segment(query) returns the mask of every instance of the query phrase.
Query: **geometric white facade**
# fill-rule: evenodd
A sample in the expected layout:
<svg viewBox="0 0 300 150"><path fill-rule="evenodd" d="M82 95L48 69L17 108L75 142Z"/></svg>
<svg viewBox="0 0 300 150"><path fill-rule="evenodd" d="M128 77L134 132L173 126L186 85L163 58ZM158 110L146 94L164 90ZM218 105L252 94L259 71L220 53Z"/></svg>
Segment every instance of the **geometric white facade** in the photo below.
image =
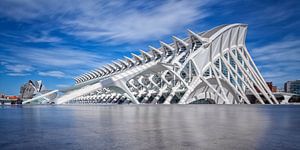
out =
<svg viewBox="0 0 300 150"><path fill-rule="evenodd" d="M62 104L67 102L76 103L132 103L139 104L143 103L158 104L169 104L174 103L183 104L198 103L235 104L252 104L246 94L254 95L260 104L278 104L278 102L268 87L265 81L251 58L245 45L245 41L247 29L247 25L241 24L231 24L219 26L208 31L200 33L195 33L189 30L187 39L180 39L173 36L173 43L169 44L160 41L161 48L155 48L149 45L149 51L140 50L140 54L132 54L131 58L125 57L124 59L115 61L111 64L106 65L105 67L96 69L75 78L76 84L72 87L63 91L65 94L54 101L58 104Z"/></svg>

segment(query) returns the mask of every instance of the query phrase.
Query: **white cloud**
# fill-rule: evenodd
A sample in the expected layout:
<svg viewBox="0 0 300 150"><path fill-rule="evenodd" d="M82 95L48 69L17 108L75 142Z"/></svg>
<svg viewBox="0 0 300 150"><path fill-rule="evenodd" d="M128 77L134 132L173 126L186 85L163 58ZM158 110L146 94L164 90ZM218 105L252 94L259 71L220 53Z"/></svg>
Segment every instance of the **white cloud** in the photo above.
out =
<svg viewBox="0 0 300 150"><path fill-rule="evenodd" d="M71 85L63 84L60 84L56 85L56 87L61 88L71 87L69 86Z"/></svg>
<svg viewBox="0 0 300 150"><path fill-rule="evenodd" d="M300 61L300 40L297 40L293 39L295 40L290 40L280 41L258 48L253 49L253 56L259 61L269 61L269 60L273 61L277 61L281 62L286 61Z"/></svg>
<svg viewBox="0 0 300 150"><path fill-rule="evenodd" d="M38 43L42 42L46 43L57 42L61 42L62 40L60 38L56 37L46 36L38 37L28 36L28 40L25 41L29 42Z"/></svg>
<svg viewBox="0 0 300 150"><path fill-rule="evenodd" d="M291 38L293 39L285 39L281 41L274 42L264 46L253 49L251 54L262 73L265 78L269 81L273 81L277 85L282 87L284 82L288 80L291 80L300 79L300 40L295 39Z"/></svg>
<svg viewBox="0 0 300 150"><path fill-rule="evenodd" d="M96 53L82 50L64 47L58 48L46 48L42 49L38 48L25 47L21 48L13 46L9 46L5 51L5 55L0 53L1 64L5 70L4 71L7 75L14 76L23 76L27 75L32 74L32 71L47 70L64 70L65 78L70 78L79 74L87 71L91 69L101 67L105 63L111 62L111 58L104 56L100 56ZM62 77L62 74L55 72L49 72L52 74L45 74L45 72L40 72L40 75L58 77Z"/></svg>
<svg viewBox="0 0 300 150"><path fill-rule="evenodd" d="M4 70L1 70L1 73L6 73L6 75L11 76L25 76L30 75L30 72L36 69L34 67L30 65L22 64L16 61L14 57L6 56L8 57L2 56L0 54L0 58L1 60L0 65L3 66ZM9 61L6 61L7 60Z"/></svg>
<svg viewBox="0 0 300 150"><path fill-rule="evenodd" d="M194 1L190 0L182 1L170 0L161 2L141 1L117 1L95 0L87 0L83 2L75 0L54 0L50 1L30 0L25 1L21 0L5 0L0 2L0 14L21 21L42 20L47 18L48 20L55 22L55 27L60 29L63 32L79 38L83 40L108 41L129 42L144 41L154 38L156 39L175 32L176 30L180 30L184 27L198 20L205 18L208 14L204 7L209 1L205 0L199 1ZM40 39L32 39L36 41L50 41L58 39L48 39L43 37Z"/></svg>
<svg viewBox="0 0 300 150"><path fill-rule="evenodd" d="M40 67L58 67L62 68L69 67L79 66L82 68L98 67L103 64L103 61L107 61L105 60L109 59L103 56L100 56L96 53L85 51L84 50L61 48L46 48L42 49L38 48L22 47L24 48L14 47L10 47L9 52L15 54L8 59L5 59L5 56L0 56L4 61L12 63L16 63L16 60L20 60L19 61L27 64L31 64ZM16 68L11 65L9 67L10 70L13 69L17 71L23 67L28 66L26 65L17 66L17 68ZM30 68L26 68L29 70L30 72Z"/></svg>
<svg viewBox="0 0 300 150"><path fill-rule="evenodd" d="M36 68L46 70L56 67L54 70L68 69L73 68L86 70L101 66L105 63L110 62L112 56L106 56L84 50L61 44L63 38L52 35L52 31L56 31L69 34L77 39L84 40L105 41L105 43L114 42L133 42L156 39L171 33L195 21L203 18L209 15L205 11L202 6L209 2L207 0L199 2L189 1L176 1L170 0L162 2L138 1L131 2L119 1L93 0L87 0L84 2L77 0L54 0L50 1L32 0L22 1L24 0L4 0L0 2L0 16L20 22L31 22L31 29L26 29L26 33L21 34L9 33L5 33L5 36L9 36L17 41L31 42L32 44L41 43L51 44L52 45L44 48L36 48L36 46L27 46L17 43L6 43L2 46L6 48L6 54L0 55L0 59L4 62L10 65L19 64L31 65ZM33 70L26 70L29 72Z"/></svg>
<svg viewBox="0 0 300 150"><path fill-rule="evenodd" d="M105 7L103 12L96 9L95 10L91 9L86 10L86 8L82 9L82 13L73 19L69 20L67 19L62 22L67 27L73 28L66 33L84 38L95 40L103 39L122 42L133 42L147 40L154 38L159 38L162 36L167 35L174 32L175 30L179 30L183 27L195 21L205 17L209 14L202 9L198 9L207 2L179 1L168 1L164 3L146 10L139 9L140 3L135 7L129 9L125 9L117 10L119 8L126 7L121 4L123 6L117 8ZM107 9L112 9L108 12ZM116 11L114 13L110 11Z"/></svg>
<svg viewBox="0 0 300 150"><path fill-rule="evenodd" d="M23 65L19 64L13 65L8 65L7 63L3 63L5 64L4 66L9 72L20 73L25 72L29 72L33 70L33 67L28 65Z"/></svg>
<svg viewBox="0 0 300 150"><path fill-rule="evenodd" d="M26 38L25 42L38 43L59 43L63 41L60 37L55 36L51 35L51 31L52 31L51 29L47 29L45 30L41 30L41 31L34 34L27 35L25 38Z"/></svg>
<svg viewBox="0 0 300 150"><path fill-rule="evenodd" d="M8 76L27 76L31 74L28 73L7 73Z"/></svg>
<svg viewBox="0 0 300 150"><path fill-rule="evenodd" d="M60 71L47 71L45 72L39 72L37 73L41 76L46 76L60 78L65 78L68 76L64 75L66 74Z"/></svg>
<svg viewBox="0 0 300 150"><path fill-rule="evenodd" d="M17 55L35 63L50 66L57 66L59 67L64 66L87 65L92 65L96 63L97 62L96 58L101 58L95 54L84 51L73 50L65 49L52 49L44 50L36 49L32 49L28 52L22 53Z"/></svg>
<svg viewBox="0 0 300 150"><path fill-rule="evenodd" d="M1 60L0 65L4 65L3 66L9 63L5 62L2 62Z"/></svg>
<svg viewBox="0 0 300 150"><path fill-rule="evenodd" d="M25 0L27 1L19 0L1 0L0 5L0 14L19 21L27 21L31 19L38 19L42 17L51 17L51 14L59 14L65 12L65 10L61 8L67 8L71 3L72 0L62 0L65 2L60 2L55 0L51 1L37 0Z"/></svg>

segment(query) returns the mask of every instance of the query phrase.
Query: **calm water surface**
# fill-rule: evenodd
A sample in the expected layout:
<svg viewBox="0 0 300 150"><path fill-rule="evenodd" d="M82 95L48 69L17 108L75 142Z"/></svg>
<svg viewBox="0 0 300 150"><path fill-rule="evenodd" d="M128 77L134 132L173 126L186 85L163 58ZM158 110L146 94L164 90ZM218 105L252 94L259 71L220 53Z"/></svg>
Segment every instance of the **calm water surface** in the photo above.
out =
<svg viewBox="0 0 300 150"><path fill-rule="evenodd" d="M151 150L162 149L216 149L218 150L223 149L227 150L236 149L259 149L263 150L270 149L300 149L300 106L292 105L282 105L278 106L268 105L174 105L108 105L104 106L92 105L38 106L0 106L0 149L65 149L126 149L130 150L139 149Z"/></svg>

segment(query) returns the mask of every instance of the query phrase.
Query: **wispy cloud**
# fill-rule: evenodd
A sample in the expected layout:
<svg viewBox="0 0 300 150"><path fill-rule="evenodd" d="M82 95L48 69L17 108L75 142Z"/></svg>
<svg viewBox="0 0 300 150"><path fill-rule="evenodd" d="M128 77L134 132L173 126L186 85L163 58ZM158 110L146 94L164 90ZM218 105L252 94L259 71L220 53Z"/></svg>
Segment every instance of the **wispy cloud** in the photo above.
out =
<svg viewBox="0 0 300 150"><path fill-rule="evenodd" d="M76 49L53 48L37 48L25 47L21 48L17 47L11 47L7 50L10 56L8 57L5 56L0 54L0 58L4 61L2 62L11 63L22 62L26 64L33 64L31 65L50 67L48 66L61 67L68 67L77 66L90 67L94 67L98 66L102 64L103 63L101 62L106 60L106 58L95 53L87 51ZM26 69L26 65L24 66L17 66L17 68L11 67L13 66L8 65L9 69L13 69L17 70L22 68Z"/></svg>
<svg viewBox="0 0 300 150"><path fill-rule="evenodd" d="M207 2L179 1L168 1L164 3L146 10L140 9L142 3L139 3L130 9L125 9L119 10L113 6L104 7L102 12L97 10L89 9L90 10L82 9L82 14L78 15L75 19L70 20L66 20L62 23L68 27L73 29L67 33L77 36L89 39L103 39L117 41L134 42L139 41L148 40L152 38L160 38L160 37L171 33L195 21L203 18L209 15L203 9L198 9ZM117 5L118 9L124 7L123 5L128 5L122 3L121 6Z"/></svg>
<svg viewBox="0 0 300 150"><path fill-rule="evenodd" d="M299 14L299 1L295 0L291 0L287 1L234 1L230 1L222 2L222 6L226 8L237 8L235 9L225 9L226 11L223 9L220 10L225 12L224 13L229 15L230 16L234 17L235 20L239 20L247 23L253 25L250 27L255 28L262 28L268 26L270 26L266 28L272 28L272 26L276 25L281 22L285 24L280 28L284 28L290 24L293 23L297 22L297 19L296 19ZM289 19L293 19L293 21L288 21ZM220 13L219 11L216 12Z"/></svg>
<svg viewBox="0 0 300 150"><path fill-rule="evenodd" d="M292 17L295 13L295 9L290 9L292 8L294 8L290 6L297 5L292 1L288 1L284 3L278 2L277 4L276 2L271 5L267 7L264 7L264 9L258 9L261 11L253 11L251 14L252 17L247 18L252 20L251 21L256 23L258 25L256 26L268 25L283 21ZM262 7L264 6L260 6L258 7Z"/></svg>
<svg viewBox="0 0 300 150"><path fill-rule="evenodd" d="M131 2L124 1L88 0L83 3L78 1L63 0L65 2L59 2L55 0L51 1L44 1L34 0L24 1L20 0L12 1L5 1L0 2L0 14L21 21L42 20L46 18L53 20L51 16L55 16L54 20L59 29L63 32L83 40L108 41L129 42L144 41L153 38L160 38L160 37L174 32L196 21L206 17L210 14L202 7L210 1L205 0L197 2L192 0L182 1L170 0L162 2L155 2L129 1ZM54 40L41 38L36 41L43 41Z"/></svg>
<svg viewBox="0 0 300 150"><path fill-rule="evenodd" d="M7 70L11 72L19 73L32 71L33 69L33 67L28 65L23 65L19 64L15 65L11 65L5 64L7 65L4 65Z"/></svg>
<svg viewBox="0 0 300 150"><path fill-rule="evenodd" d="M67 84L57 84L56 87L59 88L65 88L71 86Z"/></svg>
<svg viewBox="0 0 300 150"><path fill-rule="evenodd" d="M7 73L8 76L27 76L31 74L28 73Z"/></svg>
<svg viewBox="0 0 300 150"><path fill-rule="evenodd" d="M22 58L32 63L33 64L37 64L46 66L65 67L80 66L80 65L84 66L93 67L98 66L102 63L100 63L101 59L102 61L105 59L97 54L90 52L81 50L67 49L61 49L51 48L49 49L28 49L28 51L21 51L15 55L18 56L16 57Z"/></svg>
<svg viewBox="0 0 300 150"><path fill-rule="evenodd" d="M67 77L66 74L60 71L47 71L43 72L38 72L39 75L42 76L56 77L59 78L66 78Z"/></svg>
<svg viewBox="0 0 300 150"><path fill-rule="evenodd" d="M254 54L252 55L259 61L267 61L271 60L273 62L285 62L287 61L292 62L296 61L300 62L300 40L294 39L293 40L281 41L274 43L258 48L253 49Z"/></svg>
<svg viewBox="0 0 300 150"><path fill-rule="evenodd" d="M61 37L54 35L52 31L69 36L76 40L83 41L91 41L103 43L128 43L159 39L164 36L173 33L177 30L180 30L187 25L208 16L209 14L204 7L209 1L205 0L199 2L191 1L180 1L170 0L159 2L149 2L137 1L131 2L125 1L87 0L83 2L75 0L66 0L60 1L56 0L50 1L30 0L26 1L20 0L4 0L0 2L0 17L4 17L7 19L26 24L35 24L27 29L26 32L20 34L13 32L1 33L5 38L14 39L7 43L0 45L6 53L0 54L0 59L4 62L8 63L6 69L8 73L14 73L24 74L31 73L32 69L16 72L18 68L9 67L21 64L34 67L36 72L43 70L70 70L63 73L68 75L77 71L74 70L86 71L92 68L99 67L105 63L109 63L114 56L107 56L92 52L87 49L82 49L75 46L71 46L67 44L63 44L66 40ZM50 75L43 71L38 73L40 75ZM54 77L60 77L61 74L54 74ZM71 68L77 68L72 71ZM16 71L8 71L14 69Z"/></svg>
<svg viewBox="0 0 300 150"><path fill-rule="evenodd" d="M31 74L29 73L35 69L30 65L18 64L12 64L5 62L1 62L0 64L6 69L2 72L5 73L9 76L26 76Z"/></svg>
<svg viewBox="0 0 300 150"><path fill-rule="evenodd" d="M49 18L54 17L50 15L53 14L62 14L67 10L61 9L64 8L68 8L66 7L69 6L73 6L69 4L71 4L72 0L62 0L65 2L59 2L56 0L51 1L35 0L29 0L25 1L21 0L2 0L0 3L0 13L4 16L6 16L10 18L10 19L14 19L18 21L29 21L33 19L38 20L42 17L43 18ZM66 5L67 5L67 6L63 6Z"/></svg>
<svg viewBox="0 0 300 150"><path fill-rule="evenodd" d="M289 80L300 79L300 40L296 39L285 39L281 41L277 41L261 47L253 49L252 51L252 55L260 70L262 71L263 75L267 80L275 82L277 84L282 84L284 81ZM284 85L280 85L278 86L282 86Z"/></svg>
<svg viewBox="0 0 300 150"><path fill-rule="evenodd" d="M36 37L32 36L28 36L26 42L39 43L49 43L56 42L54 43L60 42L63 40L60 38L47 35L41 35L43 36Z"/></svg>
<svg viewBox="0 0 300 150"><path fill-rule="evenodd" d="M15 76L23 76L28 75L34 71L54 69L65 70L67 74L62 74L62 72L39 72L38 75L45 76L50 76L59 78L65 76L69 77L74 75L74 72L78 74L88 70L94 68L102 66L105 62L109 62L109 58L102 56L100 56L96 53L91 52L82 50L74 49L44 48L46 49L26 47L21 48L15 47L9 47L13 49L6 50L9 54L0 54L1 64L5 69L6 75Z"/></svg>

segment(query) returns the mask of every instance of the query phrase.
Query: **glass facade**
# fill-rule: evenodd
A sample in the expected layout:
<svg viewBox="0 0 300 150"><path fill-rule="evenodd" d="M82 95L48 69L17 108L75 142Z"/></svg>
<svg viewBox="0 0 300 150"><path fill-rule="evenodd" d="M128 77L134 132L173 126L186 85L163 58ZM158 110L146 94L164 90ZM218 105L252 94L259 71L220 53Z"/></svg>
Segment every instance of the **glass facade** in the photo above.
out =
<svg viewBox="0 0 300 150"><path fill-rule="evenodd" d="M300 94L300 80L296 80L292 81L288 81L284 84L284 88L285 92L290 93Z"/></svg>

